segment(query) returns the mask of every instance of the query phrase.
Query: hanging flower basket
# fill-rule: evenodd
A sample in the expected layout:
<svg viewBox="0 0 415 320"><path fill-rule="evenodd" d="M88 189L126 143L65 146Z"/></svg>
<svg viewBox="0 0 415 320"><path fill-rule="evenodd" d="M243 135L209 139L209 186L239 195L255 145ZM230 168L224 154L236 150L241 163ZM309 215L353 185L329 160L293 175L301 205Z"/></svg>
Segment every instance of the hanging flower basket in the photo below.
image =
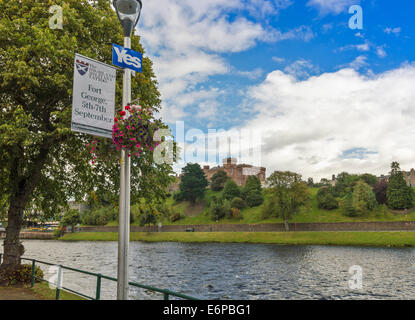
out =
<svg viewBox="0 0 415 320"><path fill-rule="evenodd" d="M153 152L155 148L160 142L153 141L154 134L159 128L161 124L153 119L151 111L144 109L139 106L131 106L127 105L125 108L126 111L120 111L114 119L114 123L112 133L112 146L108 146L112 152L118 152L122 150L126 151L128 157L138 157L145 152ZM100 139L95 139L86 146L90 148L90 153L93 157L92 162L93 165L106 143Z"/></svg>

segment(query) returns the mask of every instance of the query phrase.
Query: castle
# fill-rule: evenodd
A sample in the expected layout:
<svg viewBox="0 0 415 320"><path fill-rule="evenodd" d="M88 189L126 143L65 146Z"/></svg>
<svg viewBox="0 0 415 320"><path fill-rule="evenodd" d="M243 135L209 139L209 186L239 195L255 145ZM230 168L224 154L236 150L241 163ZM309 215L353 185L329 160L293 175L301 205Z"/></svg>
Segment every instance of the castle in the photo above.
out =
<svg viewBox="0 0 415 320"><path fill-rule="evenodd" d="M415 187L415 169L413 168L409 171L401 171L406 181L408 186L413 187ZM386 179L388 182L390 175L382 175L378 178L381 179Z"/></svg>
<svg viewBox="0 0 415 320"><path fill-rule="evenodd" d="M211 168L207 165L202 168L208 181L210 182L213 175L220 170L225 171L228 176L239 186L243 186L250 175L257 176L261 182L262 185L265 185L266 169L265 167L256 167L251 165L245 164L237 164L237 160L234 158L225 158L223 161L223 167L218 166Z"/></svg>

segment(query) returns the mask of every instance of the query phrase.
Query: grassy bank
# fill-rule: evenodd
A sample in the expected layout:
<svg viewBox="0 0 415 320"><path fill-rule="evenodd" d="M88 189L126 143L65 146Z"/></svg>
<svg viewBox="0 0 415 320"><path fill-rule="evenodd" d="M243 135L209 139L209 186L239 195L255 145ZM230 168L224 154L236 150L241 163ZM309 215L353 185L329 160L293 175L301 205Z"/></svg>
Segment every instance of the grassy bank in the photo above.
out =
<svg viewBox="0 0 415 320"><path fill-rule="evenodd" d="M203 242L232 243L265 243L278 244L301 245L334 245L357 246L370 246L415 247L415 232L191 232L168 232L152 233L132 232L130 235L130 241L161 242L194 242L198 243ZM119 235L115 232L90 232L84 233L67 234L60 240L69 241L117 241Z"/></svg>
<svg viewBox="0 0 415 320"><path fill-rule="evenodd" d="M300 223L341 222L376 222L399 221L415 221L415 210L409 211L407 217L402 213L395 213L389 210L382 211L382 207L378 206L372 211L367 213L363 216L357 217L353 217L345 216L340 209L330 210L319 209L316 197L318 188L309 188L310 194L310 200L306 206L302 207L295 216L295 222ZM211 190L206 191L205 199L193 206L188 202L182 202L176 203L172 197L166 199L166 206L181 214L181 219L174 222L169 221L166 217L160 216L157 219L164 225L184 225L217 224L209 215L208 210L206 205L213 196L220 198L222 192L215 192ZM279 217L273 217L266 219L262 219L261 212L263 208L263 204L257 207L247 208L241 210L241 219L230 219L224 218L219 220L218 224L249 224L272 223L283 223L283 219ZM106 226L118 226L118 221L110 221ZM138 221L136 221L131 225L138 225ZM294 217L289 221L294 223Z"/></svg>
<svg viewBox="0 0 415 320"><path fill-rule="evenodd" d="M29 289L33 291L33 293L42 298L42 300L55 300L56 298L56 289L51 289L47 283L43 282L39 283L36 283L33 288ZM61 290L59 300L85 300L85 299L79 296L63 290Z"/></svg>

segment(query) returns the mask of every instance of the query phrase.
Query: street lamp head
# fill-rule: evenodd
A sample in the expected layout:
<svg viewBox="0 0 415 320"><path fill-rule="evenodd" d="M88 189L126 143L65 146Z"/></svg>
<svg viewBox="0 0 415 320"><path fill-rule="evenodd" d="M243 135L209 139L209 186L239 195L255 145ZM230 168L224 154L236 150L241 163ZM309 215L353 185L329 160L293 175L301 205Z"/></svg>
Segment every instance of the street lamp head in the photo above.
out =
<svg viewBox="0 0 415 320"><path fill-rule="evenodd" d="M125 38L126 37L130 37L134 28L137 24L139 19L142 7L142 3L141 0L113 0L113 5L117 13L119 19L123 28Z"/></svg>

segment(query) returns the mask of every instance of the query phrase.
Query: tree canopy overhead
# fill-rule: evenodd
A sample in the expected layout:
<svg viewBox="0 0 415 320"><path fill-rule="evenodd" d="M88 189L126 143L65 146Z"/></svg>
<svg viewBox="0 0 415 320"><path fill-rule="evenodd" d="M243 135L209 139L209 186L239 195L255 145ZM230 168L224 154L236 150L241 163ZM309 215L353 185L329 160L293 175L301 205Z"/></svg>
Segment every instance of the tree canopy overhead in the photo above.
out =
<svg viewBox="0 0 415 320"><path fill-rule="evenodd" d="M99 193L110 190L117 199L119 188L119 154L113 153L105 159L98 159L93 167L90 162L89 152L85 145L91 140L90 136L72 132L70 128L72 100L73 60L76 52L111 65L112 57L112 43L123 43L122 27L108 0L89 1L85 0L22 0L18 1L0 1L0 165L0 193L7 210L8 224L5 246L4 266L17 264L23 251L18 236L22 222L23 210L29 206L34 206L47 215L53 214L71 198L82 199L86 193L94 189ZM141 198L164 198L172 169L169 164L155 164L150 153L132 160L131 171L131 201ZM149 58L143 58L143 72L132 78L132 99L139 97L141 106L155 113L160 107L160 95ZM61 5L63 10L63 29L49 29L50 14L48 9L53 5ZM116 95L116 111L121 110L122 77L120 72L117 76ZM137 36L132 36L132 49L144 52Z"/></svg>

